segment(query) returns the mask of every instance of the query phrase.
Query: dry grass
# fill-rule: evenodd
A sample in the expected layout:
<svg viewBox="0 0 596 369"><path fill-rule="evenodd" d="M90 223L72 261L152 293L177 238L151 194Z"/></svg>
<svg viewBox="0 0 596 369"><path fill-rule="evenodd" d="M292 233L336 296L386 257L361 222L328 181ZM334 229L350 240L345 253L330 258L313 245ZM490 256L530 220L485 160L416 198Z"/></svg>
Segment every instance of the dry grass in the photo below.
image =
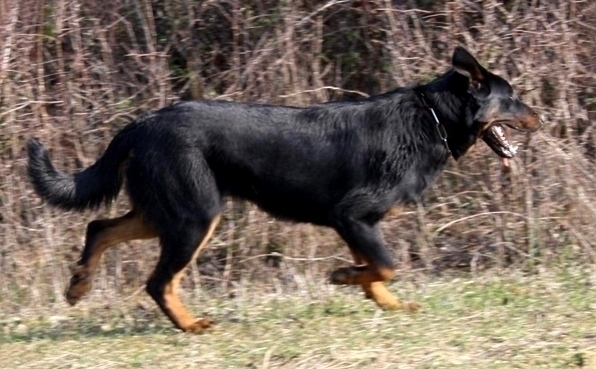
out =
<svg viewBox="0 0 596 369"><path fill-rule="evenodd" d="M195 311L208 314L220 323L214 331L198 336L179 333L155 309L144 296L130 296L105 300L100 291L96 291L78 307L67 309L60 302L51 309L43 307L2 318L3 331L0 335L0 352L4 368L258 368L564 368L576 367L596 368L596 284L591 271L584 268L553 268L558 270L523 276L516 272L484 274L474 279L449 277L433 278L409 274L391 287L404 297L421 302L425 310L413 315L397 312L382 312L366 301L352 288L335 288L327 285L313 284L301 291L267 293L257 286L242 286L233 300L206 294L185 296Z"/></svg>

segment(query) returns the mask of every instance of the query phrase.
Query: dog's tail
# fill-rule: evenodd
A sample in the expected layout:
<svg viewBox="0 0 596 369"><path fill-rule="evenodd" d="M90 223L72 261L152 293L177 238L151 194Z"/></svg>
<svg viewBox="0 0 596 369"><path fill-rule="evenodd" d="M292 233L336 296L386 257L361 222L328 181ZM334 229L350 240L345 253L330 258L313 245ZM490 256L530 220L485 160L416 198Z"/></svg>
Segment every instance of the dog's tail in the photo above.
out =
<svg viewBox="0 0 596 369"><path fill-rule="evenodd" d="M102 157L95 163L81 172L74 174L65 173L58 170L51 163L47 149L36 139L29 139L27 144L28 158L28 174L37 194L50 204L68 210L83 210L89 208L97 208L103 203L107 204L116 198L122 185L123 179L120 167L129 156L131 148L126 136L120 133L113 140Z"/></svg>

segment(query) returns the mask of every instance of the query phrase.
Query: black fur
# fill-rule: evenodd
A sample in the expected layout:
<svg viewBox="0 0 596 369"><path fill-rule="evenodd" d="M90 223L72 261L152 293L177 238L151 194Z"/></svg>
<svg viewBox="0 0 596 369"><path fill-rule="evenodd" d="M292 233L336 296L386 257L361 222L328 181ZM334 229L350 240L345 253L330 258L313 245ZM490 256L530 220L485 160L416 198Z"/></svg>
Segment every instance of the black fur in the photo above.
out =
<svg viewBox="0 0 596 369"><path fill-rule="evenodd" d="M460 158L502 114L521 116L505 123L519 129L538 129L536 114L520 102L515 112L492 108L505 99L514 99L511 87L506 81L482 68L470 54L458 47L453 58L454 68L430 83L412 88L403 88L356 102L332 102L303 108L214 101L181 102L140 118L127 126L115 137L102 157L91 167L73 176L55 170L43 146L35 140L29 140L29 174L37 192L50 203L66 209L92 208L115 199L125 174L127 181L127 190L133 206L156 230L162 239L163 264L171 258L184 265L208 224L221 210L223 197L231 196L251 201L274 216L299 222L308 222L336 229L355 254L361 255L368 264L380 268L393 268L391 253L383 246L377 224L390 209L398 204L415 201L443 169L450 155L440 136L436 122L429 108L433 109L447 132L449 149L455 159ZM421 98L421 93L426 97L428 107ZM498 116L487 118L489 111Z"/></svg>
<svg viewBox="0 0 596 369"><path fill-rule="evenodd" d="M108 204L116 198L121 187L123 179L120 174L120 166L128 156L129 145L121 140L113 140L103 157L93 165L81 172L73 175L64 173L56 170L51 163L47 149L37 139L30 139L27 144L29 160L28 167L28 174L37 193L50 204L68 210L83 210L89 208L97 208L103 203Z"/></svg>

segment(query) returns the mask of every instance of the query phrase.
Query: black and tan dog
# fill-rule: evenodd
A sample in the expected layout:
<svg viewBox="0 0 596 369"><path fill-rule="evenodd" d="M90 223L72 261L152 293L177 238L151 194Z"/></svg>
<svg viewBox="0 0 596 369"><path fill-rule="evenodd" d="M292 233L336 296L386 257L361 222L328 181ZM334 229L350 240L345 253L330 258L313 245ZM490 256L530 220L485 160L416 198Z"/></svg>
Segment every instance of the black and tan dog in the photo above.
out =
<svg viewBox="0 0 596 369"><path fill-rule="evenodd" d="M456 48L452 60L452 69L432 82L412 88L403 88L355 102L332 102L303 108L214 101L182 102L142 117L128 125L117 134L101 158L82 172L72 175L57 171L51 163L46 149L35 139L28 141L28 172L37 193L50 204L66 209L82 210L108 203L117 196L125 177L132 210L121 218L96 220L88 224L85 247L66 294L69 303L74 304L89 291L101 255L108 248L120 242L158 237L161 245L160 259L147 284L146 290L176 326L185 331L199 332L211 326L211 320L193 318L179 300L177 288L184 271L206 245L219 220L224 196L247 199L274 216L299 222L307 222L335 229L347 244L356 264L336 270L330 275L331 283L358 285L383 309L408 308L383 286L395 274L392 256L382 241L378 223L394 206L415 200L443 169L450 156L458 160L480 137L502 158L512 158L517 150L507 142L505 126L524 131L536 131L542 124L536 113L517 98L508 82L486 70L464 48Z"/></svg>

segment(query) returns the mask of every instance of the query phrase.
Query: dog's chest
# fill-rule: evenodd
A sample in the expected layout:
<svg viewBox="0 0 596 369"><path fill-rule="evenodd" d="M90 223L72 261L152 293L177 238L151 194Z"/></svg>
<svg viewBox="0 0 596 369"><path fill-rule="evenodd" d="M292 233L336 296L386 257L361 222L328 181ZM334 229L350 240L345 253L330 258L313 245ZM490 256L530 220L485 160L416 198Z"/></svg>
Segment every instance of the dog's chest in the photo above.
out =
<svg viewBox="0 0 596 369"><path fill-rule="evenodd" d="M417 160L407 167L403 168L397 168L394 175L389 176L389 182L386 188L388 193L389 201L393 204L400 204L416 202L425 190L433 183L444 168L446 160L431 158L434 160Z"/></svg>

